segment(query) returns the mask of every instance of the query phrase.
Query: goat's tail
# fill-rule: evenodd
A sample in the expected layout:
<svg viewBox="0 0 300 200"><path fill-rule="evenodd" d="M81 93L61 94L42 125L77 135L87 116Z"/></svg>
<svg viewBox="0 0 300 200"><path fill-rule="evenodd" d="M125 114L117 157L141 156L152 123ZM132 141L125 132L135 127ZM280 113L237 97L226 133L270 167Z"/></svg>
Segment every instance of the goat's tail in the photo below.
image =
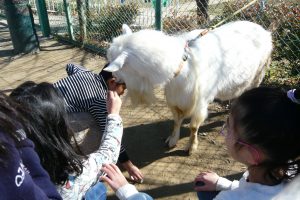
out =
<svg viewBox="0 0 300 200"><path fill-rule="evenodd" d="M265 75L266 70L268 69L271 63L271 53L264 62L261 63L259 69L257 71L256 76L255 76L253 81L252 83L252 87L258 87L261 83Z"/></svg>

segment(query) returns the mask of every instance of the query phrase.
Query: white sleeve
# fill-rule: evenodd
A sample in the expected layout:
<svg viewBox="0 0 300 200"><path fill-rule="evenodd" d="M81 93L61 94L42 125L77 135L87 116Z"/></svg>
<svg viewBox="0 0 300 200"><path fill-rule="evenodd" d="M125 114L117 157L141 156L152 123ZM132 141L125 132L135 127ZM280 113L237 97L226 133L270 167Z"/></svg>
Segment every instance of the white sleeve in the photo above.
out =
<svg viewBox="0 0 300 200"><path fill-rule="evenodd" d="M121 143L123 132L123 127L122 120L120 116L115 114L110 114L107 116L107 120L105 130L101 140L101 143L98 150L90 155L89 157L94 157L97 163L101 165L100 169L101 168L103 163L108 164L113 163L117 163L117 162L119 155Z"/></svg>
<svg viewBox="0 0 300 200"><path fill-rule="evenodd" d="M239 187L239 181L236 180L232 181L229 180L225 178L221 177L220 176L217 182L216 189L217 191L228 190L232 190L238 187Z"/></svg>
<svg viewBox="0 0 300 200"><path fill-rule="evenodd" d="M121 200L126 200L131 196L138 193L137 189L135 188L136 187L130 184L127 184L119 188L116 192L117 197Z"/></svg>

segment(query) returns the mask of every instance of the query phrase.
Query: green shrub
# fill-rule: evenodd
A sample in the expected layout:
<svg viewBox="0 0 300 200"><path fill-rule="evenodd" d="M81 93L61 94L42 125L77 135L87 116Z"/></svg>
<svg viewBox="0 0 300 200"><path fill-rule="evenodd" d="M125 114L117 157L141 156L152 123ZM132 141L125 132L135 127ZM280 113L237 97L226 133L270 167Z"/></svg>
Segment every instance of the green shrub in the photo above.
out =
<svg viewBox="0 0 300 200"><path fill-rule="evenodd" d="M164 18L163 23L163 31L170 34L175 33L181 32L185 32L193 30L197 28L198 28L197 20L197 16L196 14L194 15L187 15L175 17L173 16Z"/></svg>
<svg viewBox="0 0 300 200"><path fill-rule="evenodd" d="M299 65L300 53L300 28L299 24L300 14L300 10L299 6L297 2L278 0L274 0L267 3L265 9L262 9L258 3L256 3L230 19L233 20L242 19L254 22L260 24L268 30L272 31L274 48L273 59L278 60L286 59L290 61L292 65ZM222 19L241 8L249 2L246 0L244 0L237 3L233 2L227 2L224 7L223 11L224 15Z"/></svg>
<svg viewBox="0 0 300 200"><path fill-rule="evenodd" d="M88 33L88 38L90 38L90 40L99 41L103 40L107 41L111 41L113 37L120 35L122 26L122 24L132 24L133 21L136 17L138 13L138 8L136 4L130 3L132 4L127 4L105 7L99 14L98 12L96 16L91 15L87 21L88 21L87 25Z"/></svg>
<svg viewBox="0 0 300 200"><path fill-rule="evenodd" d="M300 36L300 10L298 1L271 0L267 2L265 9L262 9L258 2L254 4L240 13L230 18L231 21L236 20L245 20L252 21L261 25L272 32L273 44L272 64L264 81L265 83L273 85L297 85L300 81ZM224 4L223 11L223 15L217 20L220 21L229 16L234 12L238 10L248 3L250 1L245 0L237 2L228 2Z"/></svg>

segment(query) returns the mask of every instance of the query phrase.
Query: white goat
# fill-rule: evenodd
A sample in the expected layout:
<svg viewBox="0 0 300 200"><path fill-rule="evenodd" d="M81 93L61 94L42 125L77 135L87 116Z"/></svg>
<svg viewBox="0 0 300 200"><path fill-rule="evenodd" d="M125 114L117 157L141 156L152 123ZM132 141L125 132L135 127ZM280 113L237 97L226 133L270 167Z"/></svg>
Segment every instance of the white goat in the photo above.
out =
<svg viewBox="0 0 300 200"><path fill-rule="evenodd" d="M175 146L180 136L180 129L183 119L191 116L190 129L190 139L186 148L190 154L197 149L198 140L197 135L198 129L202 122L206 119L208 111L208 104L216 98L223 100L228 100L237 97L244 91L251 88L259 86L264 76L265 66L269 64L272 48L272 42L271 33L263 29L261 26L251 22L243 21L238 21L229 23L210 31L202 37L196 38L201 31L197 30L178 36L169 36L159 31L151 30L143 30L133 33L127 25L123 25L123 35L115 38L107 52L107 57L110 64L106 70L113 72L118 81L122 81L126 83L128 89L128 93L133 103L137 103L141 102L152 103L154 96L154 88L159 85L164 85L167 103L171 110L175 121L173 131L171 135L167 140L169 147ZM183 55L188 55L187 60L183 61Z"/></svg>

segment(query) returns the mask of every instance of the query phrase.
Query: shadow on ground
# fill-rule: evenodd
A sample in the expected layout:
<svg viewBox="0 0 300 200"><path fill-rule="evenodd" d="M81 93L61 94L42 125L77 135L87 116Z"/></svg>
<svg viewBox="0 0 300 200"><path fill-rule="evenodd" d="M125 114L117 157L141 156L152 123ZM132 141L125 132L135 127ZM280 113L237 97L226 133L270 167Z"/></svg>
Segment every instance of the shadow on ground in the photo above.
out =
<svg viewBox="0 0 300 200"><path fill-rule="evenodd" d="M228 114L228 110L215 104L210 109L210 113L208 118L199 130L199 142L198 151L194 154L190 156L184 150L189 138L189 130L187 124L190 120L185 120L181 129L181 136L176 147L172 149L166 147L165 140L172 131L173 121L167 118L163 119L167 114L168 109L164 110L164 105L159 106L155 105L147 110L143 108L136 108L132 109L124 104L122 116L125 126L124 131L123 142L133 163L140 168L145 177L143 184L135 184L139 191L145 192L155 198L160 200L167 199L197 199L196 194L193 189L193 181L195 176L202 171L208 170L212 170L223 176L230 175L234 177L238 175L237 180L240 176L240 172L244 170L242 165L235 162L229 157L223 144L223 137L218 134ZM101 136L93 131L90 124L83 122L85 120L79 119L85 125L81 128L89 131L81 133L86 135L81 138L81 144L84 149L84 152L89 153L98 146ZM115 200L117 199L112 190L108 188L108 200ZM123 171L124 175L128 177L127 171ZM88 122L93 124L89 118ZM75 124L81 124L75 121Z"/></svg>

